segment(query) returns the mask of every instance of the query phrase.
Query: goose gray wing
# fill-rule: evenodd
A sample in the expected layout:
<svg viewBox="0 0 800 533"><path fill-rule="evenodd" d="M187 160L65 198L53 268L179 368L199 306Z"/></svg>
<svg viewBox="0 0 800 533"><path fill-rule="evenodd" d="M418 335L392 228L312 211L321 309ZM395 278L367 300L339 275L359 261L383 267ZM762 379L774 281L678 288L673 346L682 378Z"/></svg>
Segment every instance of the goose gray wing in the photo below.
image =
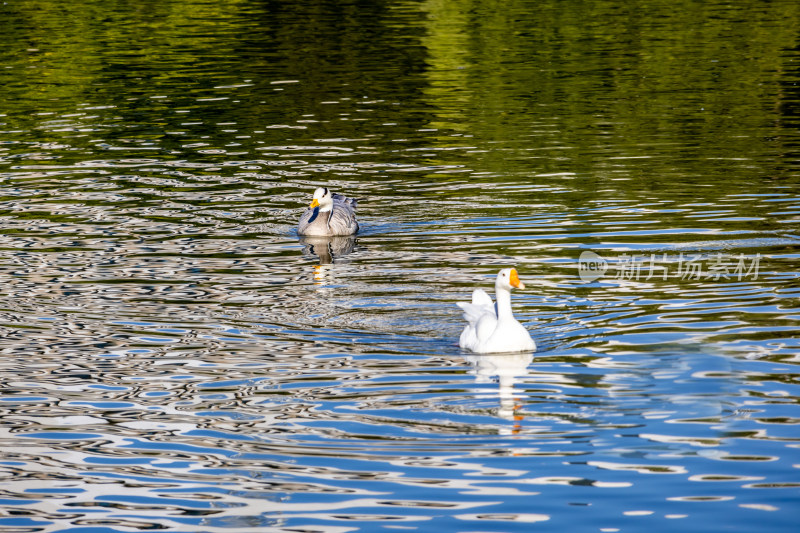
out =
<svg viewBox="0 0 800 533"><path fill-rule="evenodd" d="M346 197L342 195L334 194L334 203L330 219L327 224L330 231L330 235L351 235L357 233L359 229L359 225L356 219L355 213L357 204L357 200Z"/></svg>
<svg viewBox="0 0 800 533"><path fill-rule="evenodd" d="M337 201L343 203L351 207L354 212L357 207L358 199L350 198L344 195L336 193L332 194L335 204Z"/></svg>

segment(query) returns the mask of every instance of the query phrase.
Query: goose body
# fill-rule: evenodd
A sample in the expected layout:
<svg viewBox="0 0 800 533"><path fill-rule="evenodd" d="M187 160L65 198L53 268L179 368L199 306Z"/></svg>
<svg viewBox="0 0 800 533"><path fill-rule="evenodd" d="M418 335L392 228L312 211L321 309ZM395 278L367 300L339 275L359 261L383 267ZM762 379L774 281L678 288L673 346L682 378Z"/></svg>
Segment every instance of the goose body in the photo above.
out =
<svg viewBox="0 0 800 533"><path fill-rule="evenodd" d="M355 215L357 200L339 194L333 193L326 187L315 189L311 204L301 216L297 230L298 234L304 236L337 236L352 235L358 232L359 228Z"/></svg>
<svg viewBox="0 0 800 533"><path fill-rule="evenodd" d="M468 323L460 335L459 346L463 349L476 353L490 353L534 351L536 346L527 329L515 319L511 306L510 292L512 288L524 289L524 284L519 280L517 272L514 268L506 268L498 273L495 284L496 304L493 303L491 297L482 289L473 290L471 303L460 302L456 304L464 311L464 317Z"/></svg>

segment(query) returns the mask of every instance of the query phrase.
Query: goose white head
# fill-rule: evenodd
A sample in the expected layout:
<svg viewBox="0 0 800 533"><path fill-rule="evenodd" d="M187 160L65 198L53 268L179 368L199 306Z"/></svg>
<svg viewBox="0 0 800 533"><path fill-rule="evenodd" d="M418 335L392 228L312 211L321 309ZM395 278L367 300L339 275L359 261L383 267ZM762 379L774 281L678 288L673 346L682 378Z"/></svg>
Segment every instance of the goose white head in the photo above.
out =
<svg viewBox="0 0 800 533"><path fill-rule="evenodd" d="M331 210L333 206L333 195L327 187L321 187L316 189L313 195L311 205L308 207L313 208L319 207L321 212L326 212Z"/></svg>
<svg viewBox="0 0 800 533"><path fill-rule="evenodd" d="M524 289L525 285L521 281L515 268L507 268L499 271L497 276L495 285L496 289L504 289L509 291L513 288Z"/></svg>

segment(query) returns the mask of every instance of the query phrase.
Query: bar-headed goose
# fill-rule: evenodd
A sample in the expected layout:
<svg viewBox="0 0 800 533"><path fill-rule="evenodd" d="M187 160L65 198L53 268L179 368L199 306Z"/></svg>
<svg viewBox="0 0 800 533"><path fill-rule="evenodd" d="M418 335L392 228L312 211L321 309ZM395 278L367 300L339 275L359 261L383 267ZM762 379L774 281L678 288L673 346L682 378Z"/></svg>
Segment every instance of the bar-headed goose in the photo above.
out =
<svg viewBox="0 0 800 533"><path fill-rule="evenodd" d="M355 216L357 200L339 194L333 193L326 187L320 187L315 190L311 203L301 217L297 229L298 235L309 236L333 236L352 235L358 232L359 226Z"/></svg>

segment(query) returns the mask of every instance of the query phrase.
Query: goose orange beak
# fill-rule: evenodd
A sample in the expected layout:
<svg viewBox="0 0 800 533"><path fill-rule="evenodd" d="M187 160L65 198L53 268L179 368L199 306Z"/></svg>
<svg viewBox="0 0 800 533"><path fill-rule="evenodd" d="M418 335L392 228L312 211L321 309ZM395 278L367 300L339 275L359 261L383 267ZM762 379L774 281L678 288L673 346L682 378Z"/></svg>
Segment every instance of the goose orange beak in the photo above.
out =
<svg viewBox="0 0 800 533"><path fill-rule="evenodd" d="M516 269L512 269L510 275L510 285L513 287L520 289L524 289L525 285L521 282L518 276Z"/></svg>
<svg viewBox="0 0 800 533"><path fill-rule="evenodd" d="M317 199L313 199L309 207L311 208L315 208L319 206L320 205L318 200Z"/></svg>

